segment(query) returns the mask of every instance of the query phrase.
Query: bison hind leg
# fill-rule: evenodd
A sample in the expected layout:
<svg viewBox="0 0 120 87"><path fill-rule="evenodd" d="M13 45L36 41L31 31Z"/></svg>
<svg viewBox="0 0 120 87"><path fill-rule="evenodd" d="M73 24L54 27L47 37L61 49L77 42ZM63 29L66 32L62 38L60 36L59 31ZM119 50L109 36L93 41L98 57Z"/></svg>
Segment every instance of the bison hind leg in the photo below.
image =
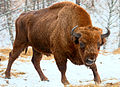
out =
<svg viewBox="0 0 120 87"><path fill-rule="evenodd" d="M17 59L20 54L24 49L26 46L26 45L21 43L20 45L20 41L18 44L15 40L14 44L13 49L9 54L9 59L6 71L5 72L5 78L11 79L10 78L10 73L13 62Z"/></svg>
<svg viewBox="0 0 120 87"><path fill-rule="evenodd" d="M40 77L41 81L50 81L48 79L43 73L40 66L40 62L42 58L42 53L40 53L36 51L33 49L33 55L32 60L31 60L34 66Z"/></svg>

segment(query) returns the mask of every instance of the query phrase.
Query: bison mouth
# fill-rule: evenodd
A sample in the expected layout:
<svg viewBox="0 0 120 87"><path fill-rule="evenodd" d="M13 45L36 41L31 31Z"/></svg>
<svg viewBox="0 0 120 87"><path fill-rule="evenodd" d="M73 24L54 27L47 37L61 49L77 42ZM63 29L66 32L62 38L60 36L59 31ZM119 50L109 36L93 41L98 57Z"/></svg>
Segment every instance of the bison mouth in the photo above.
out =
<svg viewBox="0 0 120 87"><path fill-rule="evenodd" d="M85 63L87 64L85 65L89 65L87 66L94 64L96 60L94 59L86 59Z"/></svg>

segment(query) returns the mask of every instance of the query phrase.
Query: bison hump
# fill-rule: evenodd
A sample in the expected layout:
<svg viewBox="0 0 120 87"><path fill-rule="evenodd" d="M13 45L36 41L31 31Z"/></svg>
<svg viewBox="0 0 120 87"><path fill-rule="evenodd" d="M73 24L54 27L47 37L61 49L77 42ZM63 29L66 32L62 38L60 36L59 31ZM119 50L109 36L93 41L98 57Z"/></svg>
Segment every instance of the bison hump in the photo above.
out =
<svg viewBox="0 0 120 87"><path fill-rule="evenodd" d="M69 6L74 5L72 6L77 5L72 2L68 1L63 1L65 2L60 2L52 5L52 6L49 7L50 9L61 8L65 6Z"/></svg>

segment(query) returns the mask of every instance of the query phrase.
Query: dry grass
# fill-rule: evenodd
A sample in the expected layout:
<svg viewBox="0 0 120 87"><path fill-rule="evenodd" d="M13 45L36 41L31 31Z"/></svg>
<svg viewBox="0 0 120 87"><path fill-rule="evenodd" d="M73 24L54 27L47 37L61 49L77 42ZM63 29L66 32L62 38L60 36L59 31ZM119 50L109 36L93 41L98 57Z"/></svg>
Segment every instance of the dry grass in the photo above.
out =
<svg viewBox="0 0 120 87"><path fill-rule="evenodd" d="M11 72L11 76L13 76L17 78L18 77L21 75L27 74L23 72L15 72L17 70L13 70L11 71L15 71L13 72ZM5 69L7 68L4 68L0 70L0 78L4 78L4 76L3 76L5 73Z"/></svg>
<svg viewBox="0 0 120 87"><path fill-rule="evenodd" d="M12 50L10 49L0 49L0 53L4 54L4 55L8 56L10 51Z"/></svg>
<svg viewBox="0 0 120 87"><path fill-rule="evenodd" d="M20 55L20 57L28 58L28 56L31 56L32 58L33 51L32 53L32 48L29 48L26 54L25 54L24 50ZM9 51L10 53L11 49L0 49L0 53L2 53L4 55L9 56ZM43 55L42 61L43 60L50 60L54 58L54 56L53 55L46 57L48 56ZM1 61L8 59L2 56L0 56L0 59L3 59ZM24 61L25 63L26 60L19 59L21 60L19 61Z"/></svg>
<svg viewBox="0 0 120 87"><path fill-rule="evenodd" d="M112 52L114 54L120 54L120 48L117 49Z"/></svg>
<svg viewBox="0 0 120 87"><path fill-rule="evenodd" d="M0 67L4 65L0 64Z"/></svg>
<svg viewBox="0 0 120 87"><path fill-rule="evenodd" d="M3 61L7 60L9 58L2 56L0 56L0 60Z"/></svg>
<svg viewBox="0 0 120 87"><path fill-rule="evenodd" d="M23 59L19 58L16 60L23 62L30 62L32 60L26 60L22 58Z"/></svg>
<svg viewBox="0 0 120 87"><path fill-rule="evenodd" d="M13 72L15 73L11 72L12 76L16 77L16 78L20 76L21 75L27 74L23 72Z"/></svg>
<svg viewBox="0 0 120 87"><path fill-rule="evenodd" d="M25 55L25 52L23 51L20 56L26 58L29 56L32 56L32 49L30 47ZM11 52L11 49L0 49L0 53L5 54L3 55L9 56L9 52Z"/></svg>
<svg viewBox="0 0 120 87"><path fill-rule="evenodd" d="M73 86L74 85L66 86L64 87L120 87L120 82L116 82L118 83L107 83L104 85L100 85L90 84L92 83L85 85L75 85ZM104 81L113 80L119 80L115 78L110 78L112 79L106 79L102 80L102 84ZM91 80L87 81L85 82L91 82L89 81ZM81 80L80 83L83 83ZM93 80L92 79L92 81L93 81Z"/></svg>
<svg viewBox="0 0 120 87"><path fill-rule="evenodd" d="M108 54L106 53L111 53L113 52L109 52L105 50L100 50L99 54L106 55Z"/></svg>
<svg viewBox="0 0 120 87"><path fill-rule="evenodd" d="M1 84L3 85L0 85L0 87L4 87L9 86L5 84Z"/></svg>
<svg viewBox="0 0 120 87"><path fill-rule="evenodd" d="M73 85L67 86L63 86L66 87L120 87L120 82L116 83L112 84L114 83L108 83L103 86L99 85L92 84L84 85L79 85L71 86Z"/></svg>

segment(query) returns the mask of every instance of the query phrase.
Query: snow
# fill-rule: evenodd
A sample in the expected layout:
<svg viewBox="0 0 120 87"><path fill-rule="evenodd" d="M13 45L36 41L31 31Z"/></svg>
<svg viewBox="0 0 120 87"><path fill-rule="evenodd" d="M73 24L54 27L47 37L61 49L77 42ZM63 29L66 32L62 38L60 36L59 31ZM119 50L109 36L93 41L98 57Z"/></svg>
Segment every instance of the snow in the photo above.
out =
<svg viewBox="0 0 120 87"><path fill-rule="evenodd" d="M11 71L12 73L16 73L21 72L26 74L20 75L17 76L19 77L16 77L12 75L11 78L12 79L5 79L3 74L3 76L0 80L0 85L4 85L3 84L10 87L64 87L64 86L61 82L61 75L58 69L54 60L55 59L49 60L42 60L41 63L41 67L45 75L48 77L49 81L50 82L45 81L41 81L38 74L34 68L34 67L31 61L30 62L30 57L26 59L21 57L13 63L12 69ZM120 68L120 55L108 54L110 53L103 55L101 54L100 53L96 62L98 68L98 72L100 76L102 81L101 85L103 85L107 83L112 83L119 82L120 80ZM92 70L83 65L80 66L76 65L75 65L68 60L67 65L67 69L66 74L67 78L71 84L72 85L82 85L89 84L93 83L94 85ZM8 61L4 61L0 63L3 65L5 65L0 68L1 71L1 68L6 68L7 62ZM28 62L22 62L18 60L20 59L29 60ZM0 73L1 76L2 74L2 73Z"/></svg>
<svg viewBox="0 0 120 87"><path fill-rule="evenodd" d="M8 30L4 30L0 32L0 48L9 48L7 47L11 48L11 46L12 48L10 39L9 35Z"/></svg>

